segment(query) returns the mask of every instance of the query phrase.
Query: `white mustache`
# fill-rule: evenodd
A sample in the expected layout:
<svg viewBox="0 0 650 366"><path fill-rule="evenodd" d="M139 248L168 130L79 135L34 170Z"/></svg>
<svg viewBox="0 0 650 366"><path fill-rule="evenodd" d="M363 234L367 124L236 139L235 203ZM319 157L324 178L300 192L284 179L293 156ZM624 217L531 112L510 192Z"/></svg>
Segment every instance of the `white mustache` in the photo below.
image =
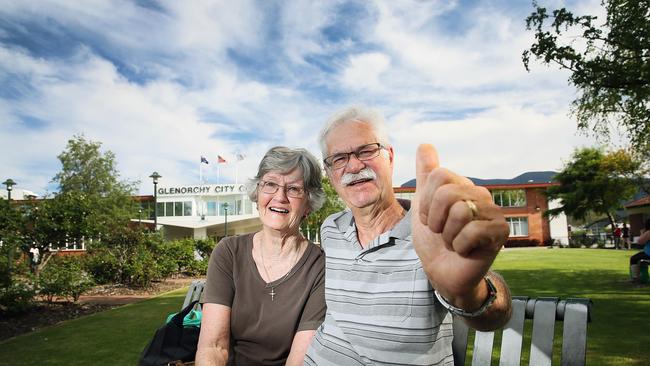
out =
<svg viewBox="0 0 650 366"><path fill-rule="evenodd" d="M345 186L346 186L355 181L369 179L374 181L377 177L376 173L370 168L366 167L361 170L357 173L345 173L341 178L340 183Z"/></svg>

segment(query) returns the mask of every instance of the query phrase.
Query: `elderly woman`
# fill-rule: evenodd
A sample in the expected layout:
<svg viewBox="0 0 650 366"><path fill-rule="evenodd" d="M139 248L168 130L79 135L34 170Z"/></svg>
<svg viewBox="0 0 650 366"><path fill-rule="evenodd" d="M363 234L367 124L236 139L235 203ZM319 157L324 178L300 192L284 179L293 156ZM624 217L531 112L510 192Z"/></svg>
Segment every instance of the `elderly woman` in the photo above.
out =
<svg viewBox="0 0 650 366"><path fill-rule="evenodd" d="M202 324L196 358L196 365L302 365L306 350L316 330L324 318L326 307L324 299L324 256L321 249L303 237L299 231L301 221L322 206L324 195L321 185L321 171L316 159L307 150L275 147L268 151L259 164L258 173L249 186L248 195L257 205L262 225L260 232L225 238L215 247L210 259L204 297Z"/></svg>

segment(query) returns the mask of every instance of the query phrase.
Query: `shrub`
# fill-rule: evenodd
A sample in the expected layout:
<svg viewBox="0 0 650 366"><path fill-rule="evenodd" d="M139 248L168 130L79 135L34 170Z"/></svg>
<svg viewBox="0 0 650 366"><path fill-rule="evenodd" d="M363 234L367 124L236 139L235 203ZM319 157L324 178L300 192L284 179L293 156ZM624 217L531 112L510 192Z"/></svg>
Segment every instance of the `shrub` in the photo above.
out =
<svg viewBox="0 0 650 366"><path fill-rule="evenodd" d="M136 251L129 258L123 269L123 276L127 285L138 287L147 287L151 285L152 281L161 277L160 267L157 264L157 259L154 259L154 255L147 248L142 245L139 245Z"/></svg>
<svg viewBox="0 0 650 366"><path fill-rule="evenodd" d="M185 271L188 275L193 276L206 275L209 261L209 257L201 260L195 260L190 267L186 268L186 271Z"/></svg>
<svg viewBox="0 0 650 366"><path fill-rule="evenodd" d="M205 239L199 239L195 241L195 248L199 255L204 259L208 259L210 256L216 245L215 240L209 237Z"/></svg>
<svg viewBox="0 0 650 366"><path fill-rule="evenodd" d="M90 275L83 269L82 259L78 257L57 257L52 259L45 268L40 273L38 282L39 288L39 293L46 296L48 302L51 302L55 296L68 298L75 302L77 301L80 295L94 285Z"/></svg>
<svg viewBox="0 0 650 366"><path fill-rule="evenodd" d="M186 239L174 240L163 243L160 248L163 256L164 257L175 264L175 272L180 273L184 270L191 268L195 261L194 256L195 243L194 239L188 238Z"/></svg>
<svg viewBox="0 0 650 366"><path fill-rule="evenodd" d="M535 239L508 239L505 245L505 247L511 248L516 247L534 247L539 246L542 244L539 240Z"/></svg>
<svg viewBox="0 0 650 366"><path fill-rule="evenodd" d="M17 281L5 287L0 288L0 313L13 314L23 313L30 309L33 305L33 301L36 293L33 285L29 283Z"/></svg>
<svg viewBox="0 0 650 366"><path fill-rule="evenodd" d="M104 284L118 282L120 270L117 258L107 249L99 249L101 250L94 251L88 254L85 259L84 264L85 269L91 274L95 282L99 284Z"/></svg>

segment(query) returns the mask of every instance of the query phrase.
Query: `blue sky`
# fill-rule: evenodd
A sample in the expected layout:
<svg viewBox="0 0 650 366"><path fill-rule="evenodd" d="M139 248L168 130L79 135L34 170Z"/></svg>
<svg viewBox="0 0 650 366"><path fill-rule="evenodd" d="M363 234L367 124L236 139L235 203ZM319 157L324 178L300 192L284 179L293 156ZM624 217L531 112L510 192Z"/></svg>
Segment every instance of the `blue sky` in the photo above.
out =
<svg viewBox="0 0 650 366"><path fill-rule="evenodd" d="M203 176L211 183L217 182L217 154L229 162L218 166L221 184L252 176L263 153L274 145L305 147L320 157L316 134L327 117L346 105L365 105L379 110L385 116L396 155L394 182L396 186L414 177L416 145L426 142L437 146L442 165L461 174L481 178L511 178L528 170L558 170L575 147L595 144L591 138L576 134L576 125L567 112L577 92L567 84L567 73L535 64L529 74L521 63L521 52L532 43L532 34L525 31L524 18L533 10L531 2L522 0L430 1L123 1L0 1L0 179L12 178L23 188L42 194L57 189L49 182L61 167L56 157L74 134L82 134L114 152L123 178L141 181L141 193L152 193L149 175L155 170L162 174L161 185L197 184L201 154L211 162L203 167ZM599 0L538 1L550 7L565 5L579 13L600 14ZM237 153L246 154L246 159L235 165Z"/></svg>

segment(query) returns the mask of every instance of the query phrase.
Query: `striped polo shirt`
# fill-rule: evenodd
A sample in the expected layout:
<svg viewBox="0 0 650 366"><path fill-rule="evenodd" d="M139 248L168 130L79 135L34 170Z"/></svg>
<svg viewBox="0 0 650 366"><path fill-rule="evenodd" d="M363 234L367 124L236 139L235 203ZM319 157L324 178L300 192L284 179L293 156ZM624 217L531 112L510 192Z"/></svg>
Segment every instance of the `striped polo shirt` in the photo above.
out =
<svg viewBox="0 0 650 366"><path fill-rule="evenodd" d="M410 223L411 217L410 211L391 229L373 240L364 250L359 243L354 220L351 211L347 210L327 217L321 228L322 246L326 255L325 292L327 311L323 324L319 327L305 358L305 365L453 365L452 342L452 316L435 298L433 291L412 244Z"/></svg>

